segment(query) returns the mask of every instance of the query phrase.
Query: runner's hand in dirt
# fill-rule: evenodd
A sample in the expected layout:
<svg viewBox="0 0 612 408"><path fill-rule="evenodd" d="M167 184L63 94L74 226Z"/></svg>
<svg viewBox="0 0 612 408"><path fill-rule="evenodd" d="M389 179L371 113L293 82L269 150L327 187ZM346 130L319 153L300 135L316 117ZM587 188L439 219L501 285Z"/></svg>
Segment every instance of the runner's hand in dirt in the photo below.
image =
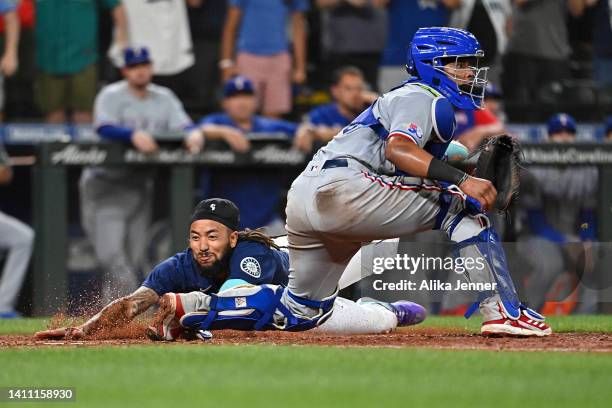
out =
<svg viewBox="0 0 612 408"><path fill-rule="evenodd" d="M140 287L128 296L117 299L106 306L99 312L82 325L71 327L66 327L42 331L35 333L35 339L79 339L88 335L92 335L102 329L112 330L124 326L136 316L143 312L158 301L159 297L152 289L145 287Z"/></svg>
<svg viewBox="0 0 612 408"><path fill-rule="evenodd" d="M84 338L85 334L81 326L75 327L66 327L41 331L35 333L35 338L42 340L46 339L48 340L71 339L79 339Z"/></svg>

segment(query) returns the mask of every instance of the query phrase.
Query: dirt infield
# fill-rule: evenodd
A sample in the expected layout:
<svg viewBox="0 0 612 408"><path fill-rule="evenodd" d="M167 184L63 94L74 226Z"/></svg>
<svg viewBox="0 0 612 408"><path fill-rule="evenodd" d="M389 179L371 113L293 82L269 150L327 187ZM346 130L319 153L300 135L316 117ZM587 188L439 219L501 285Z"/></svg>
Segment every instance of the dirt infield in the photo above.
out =
<svg viewBox="0 0 612 408"><path fill-rule="evenodd" d="M558 333L546 338L484 338L479 335L455 329L427 328L405 328L389 334L371 335L335 335L310 332L306 333L268 332L245 332L229 330L215 331L213 339L206 342L180 340L166 344L170 346L181 345L206 346L225 345L305 345L355 347L393 347L474 350L562 351L567 352L612 352L612 334L594 333ZM100 346L120 346L158 344L150 341L142 334L144 327L134 326L115 333L101 333L94 337L77 340L44 341L35 339L31 336L17 335L0 335L0 348L29 347L77 347Z"/></svg>

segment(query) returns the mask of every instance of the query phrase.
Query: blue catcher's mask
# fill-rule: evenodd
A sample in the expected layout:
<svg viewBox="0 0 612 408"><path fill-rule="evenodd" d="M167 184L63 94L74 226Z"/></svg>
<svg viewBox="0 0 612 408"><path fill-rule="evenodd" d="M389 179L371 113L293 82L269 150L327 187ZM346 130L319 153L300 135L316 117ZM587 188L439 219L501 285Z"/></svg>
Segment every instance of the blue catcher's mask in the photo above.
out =
<svg viewBox="0 0 612 408"><path fill-rule="evenodd" d="M431 86L447 97L456 108L469 110L480 109L486 86L488 67L479 67L478 62L484 55L479 43L473 34L461 29L440 27L430 27L417 30L410 45L407 56L407 69L410 74L418 77L424 82Z"/></svg>

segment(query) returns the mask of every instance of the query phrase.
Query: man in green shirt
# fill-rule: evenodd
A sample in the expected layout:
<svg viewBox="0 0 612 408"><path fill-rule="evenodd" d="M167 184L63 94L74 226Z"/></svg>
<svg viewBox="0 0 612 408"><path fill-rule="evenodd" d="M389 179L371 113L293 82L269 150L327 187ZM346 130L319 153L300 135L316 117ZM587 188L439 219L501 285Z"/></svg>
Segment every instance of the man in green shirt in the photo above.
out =
<svg viewBox="0 0 612 408"><path fill-rule="evenodd" d="M36 0L36 61L40 72L38 80L38 101L48 123L61 123L66 121L66 111L71 111L73 123L91 123L91 113L96 90L98 50L97 49L98 14L100 6L110 8L115 27L115 41L123 46L127 45L127 31L125 13L120 0Z"/></svg>

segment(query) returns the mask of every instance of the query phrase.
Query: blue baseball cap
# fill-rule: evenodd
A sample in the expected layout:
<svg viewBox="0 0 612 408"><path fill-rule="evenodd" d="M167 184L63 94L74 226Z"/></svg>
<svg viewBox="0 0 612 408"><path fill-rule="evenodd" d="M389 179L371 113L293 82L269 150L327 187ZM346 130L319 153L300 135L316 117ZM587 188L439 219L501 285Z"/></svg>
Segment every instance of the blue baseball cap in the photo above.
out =
<svg viewBox="0 0 612 408"><path fill-rule="evenodd" d="M548 135L565 131L575 134L576 132L576 124L575 119L571 116L567 114L563 113L559 113L554 115L549 119L548 124Z"/></svg>
<svg viewBox="0 0 612 408"><path fill-rule="evenodd" d="M612 132L612 116L611 116L607 118L605 122L605 129L604 136L605 136Z"/></svg>
<svg viewBox="0 0 612 408"><path fill-rule="evenodd" d="M225 82L223 92L223 97L230 97L237 94L248 94L253 95L255 92L253 84L249 79L243 76L236 76Z"/></svg>
<svg viewBox="0 0 612 408"><path fill-rule="evenodd" d="M124 62L125 66L132 66L142 64L147 64L151 63L150 55L149 54L149 50L145 47L129 47L124 50Z"/></svg>
<svg viewBox="0 0 612 408"><path fill-rule="evenodd" d="M486 84L484 97L487 98L501 99L503 98L503 94L501 91L501 89L491 82L489 82Z"/></svg>

